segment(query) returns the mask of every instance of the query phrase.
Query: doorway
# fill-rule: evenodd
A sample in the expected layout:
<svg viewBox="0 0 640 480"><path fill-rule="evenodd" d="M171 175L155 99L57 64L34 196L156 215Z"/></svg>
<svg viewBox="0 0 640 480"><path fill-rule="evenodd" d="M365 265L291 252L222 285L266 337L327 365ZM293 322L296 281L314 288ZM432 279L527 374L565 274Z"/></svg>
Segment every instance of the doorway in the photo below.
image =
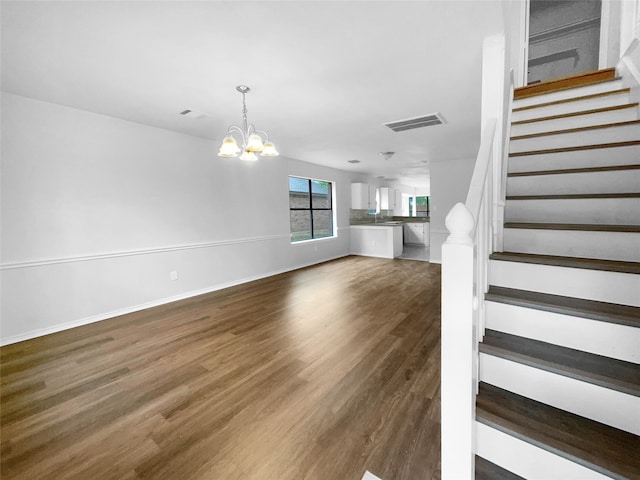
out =
<svg viewBox="0 0 640 480"><path fill-rule="evenodd" d="M527 84L533 84L550 79L599 69L599 62L602 0L585 1L581 0L529 0Z"/></svg>

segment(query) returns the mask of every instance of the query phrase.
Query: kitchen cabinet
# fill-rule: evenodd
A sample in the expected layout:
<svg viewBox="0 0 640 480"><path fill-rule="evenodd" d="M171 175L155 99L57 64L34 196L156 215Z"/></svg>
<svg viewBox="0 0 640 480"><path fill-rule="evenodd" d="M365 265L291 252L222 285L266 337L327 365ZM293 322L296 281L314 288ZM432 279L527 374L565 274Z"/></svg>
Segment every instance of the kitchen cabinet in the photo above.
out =
<svg viewBox="0 0 640 480"><path fill-rule="evenodd" d="M365 183L351 183L351 208L356 209L365 210L376 209L376 186Z"/></svg>
<svg viewBox="0 0 640 480"><path fill-rule="evenodd" d="M350 230L350 246L352 254L357 255L369 256L387 258L394 258L400 256L403 250L402 237L402 225L368 224L362 225L351 225Z"/></svg>
<svg viewBox="0 0 640 480"><path fill-rule="evenodd" d="M407 222L404 226L404 243L407 244L429 246L429 236L430 232L429 230L430 224L427 222Z"/></svg>
<svg viewBox="0 0 640 480"><path fill-rule="evenodd" d="M396 196L395 194L396 190L392 188L386 187L381 187L380 190L380 210L395 210L396 206Z"/></svg>
<svg viewBox="0 0 640 480"><path fill-rule="evenodd" d="M395 199L394 216L401 216L403 215L402 208L402 192L399 190L395 190Z"/></svg>

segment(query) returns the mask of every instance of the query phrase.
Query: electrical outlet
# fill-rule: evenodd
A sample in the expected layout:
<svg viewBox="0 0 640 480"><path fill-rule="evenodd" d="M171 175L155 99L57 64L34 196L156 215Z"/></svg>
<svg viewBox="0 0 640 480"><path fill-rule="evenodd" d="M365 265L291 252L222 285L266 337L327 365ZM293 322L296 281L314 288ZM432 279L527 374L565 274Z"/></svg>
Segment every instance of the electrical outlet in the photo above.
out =
<svg viewBox="0 0 640 480"><path fill-rule="evenodd" d="M170 279L171 281L175 281L178 280L178 272L176 271L171 271L170 274Z"/></svg>

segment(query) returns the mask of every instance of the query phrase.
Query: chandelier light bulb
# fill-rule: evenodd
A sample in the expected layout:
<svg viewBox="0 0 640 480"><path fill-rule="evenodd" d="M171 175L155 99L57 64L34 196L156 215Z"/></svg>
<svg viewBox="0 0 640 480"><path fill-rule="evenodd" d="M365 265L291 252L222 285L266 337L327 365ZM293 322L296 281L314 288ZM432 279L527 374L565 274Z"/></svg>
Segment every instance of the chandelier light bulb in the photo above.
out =
<svg viewBox="0 0 640 480"><path fill-rule="evenodd" d="M222 157L236 157L240 150L235 139L231 136L227 135L224 139L219 151L218 155Z"/></svg>
<svg viewBox="0 0 640 480"><path fill-rule="evenodd" d="M276 150L275 145L271 142L269 141L264 144L264 148L261 153L261 156L271 157L274 156L278 156L279 152Z"/></svg>
<svg viewBox="0 0 640 480"><path fill-rule="evenodd" d="M249 136L249 138L246 147L247 150L254 152L260 152L264 149L264 145L263 144L262 139L258 134L254 133Z"/></svg>
<svg viewBox="0 0 640 480"><path fill-rule="evenodd" d="M244 150L242 154L239 156L240 160L247 161L257 161L258 157L253 152L248 150Z"/></svg>

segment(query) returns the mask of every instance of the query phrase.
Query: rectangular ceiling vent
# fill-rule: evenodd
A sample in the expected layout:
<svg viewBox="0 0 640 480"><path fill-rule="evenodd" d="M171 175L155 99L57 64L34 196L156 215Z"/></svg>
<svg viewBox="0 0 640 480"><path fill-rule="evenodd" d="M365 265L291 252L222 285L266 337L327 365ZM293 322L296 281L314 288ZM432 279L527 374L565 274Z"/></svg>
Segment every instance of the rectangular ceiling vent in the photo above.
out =
<svg viewBox="0 0 640 480"><path fill-rule="evenodd" d="M181 112L180 111L180 115L191 118L196 119L200 119L206 117L207 115L201 112L195 110L187 109L186 109Z"/></svg>
<svg viewBox="0 0 640 480"><path fill-rule="evenodd" d="M396 132L431 126L444 124L446 121L442 115L438 112L435 113L413 118L397 121L384 123L384 125Z"/></svg>

